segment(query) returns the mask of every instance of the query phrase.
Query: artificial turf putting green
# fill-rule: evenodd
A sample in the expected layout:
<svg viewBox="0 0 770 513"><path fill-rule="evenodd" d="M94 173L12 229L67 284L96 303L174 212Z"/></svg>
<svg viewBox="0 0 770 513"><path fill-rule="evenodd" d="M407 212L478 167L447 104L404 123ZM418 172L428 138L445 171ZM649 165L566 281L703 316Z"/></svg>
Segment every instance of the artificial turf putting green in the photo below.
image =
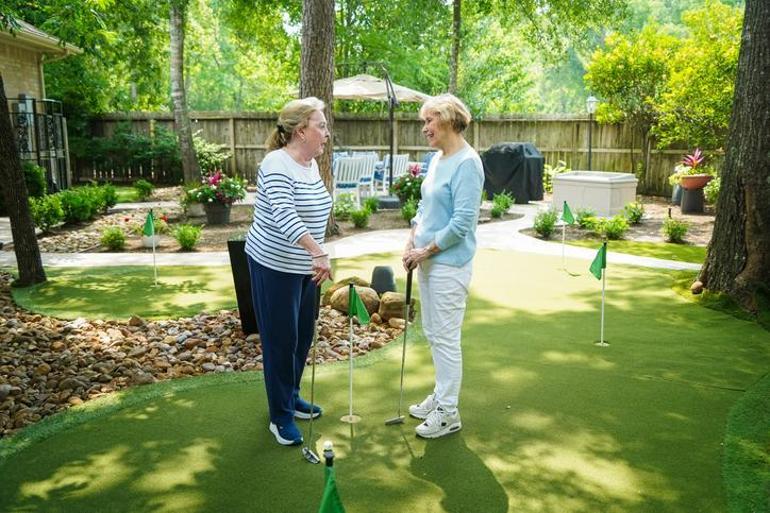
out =
<svg viewBox="0 0 770 513"><path fill-rule="evenodd" d="M654 258L684 262L699 263L703 263L706 255L706 247L683 244L646 242L640 241L619 240L617 241L608 241L608 250L614 252ZM567 244L576 246L592 248L597 248L601 246L601 241L594 239L567 240Z"/></svg>
<svg viewBox="0 0 770 513"><path fill-rule="evenodd" d="M598 336L600 283L586 272L574 278L559 270L562 259L483 250L477 257L464 330L464 381L461 402L464 429L451 437L427 442L414 437L412 418L402 426L385 427L384 420L396 414L400 345L395 343L356 362L354 410L364 418L353 432L337 419L347 412L347 364L320 366L315 394L327 412L315 425L314 445L328 439L336 444L337 481L348 512L428 512L725 512L728 504L722 482L722 448L728 411L770 365L768 334L756 325L689 303L672 291L668 272L615 266L607 283L607 348L592 345ZM278 447L267 430L266 403L259 373L211 376L144 387L51 418L0 445L5 454L0 469L5 478L0 491L0 511L15 512L288 512L317 510L323 483L322 467L305 463L298 448ZM417 328L412 330L407 357L406 402L420 400L430 391L432 376L430 354ZM339 263L338 278L349 274L344 268L361 270L364 277L383 259L361 258ZM570 261L570 269L586 268L587 261ZM387 262L397 270L397 255Z"/></svg>
<svg viewBox="0 0 770 513"><path fill-rule="evenodd" d="M127 266L122 267L66 268L47 268L49 281L32 287L12 289L14 300L24 308L41 313L67 319L79 317L106 319L126 319L134 314L147 319L166 319L193 316L203 311L214 312L219 310L236 308L236 299L230 266L203 267L199 266L171 266L158 268L158 286L154 284L153 268L148 266Z"/></svg>

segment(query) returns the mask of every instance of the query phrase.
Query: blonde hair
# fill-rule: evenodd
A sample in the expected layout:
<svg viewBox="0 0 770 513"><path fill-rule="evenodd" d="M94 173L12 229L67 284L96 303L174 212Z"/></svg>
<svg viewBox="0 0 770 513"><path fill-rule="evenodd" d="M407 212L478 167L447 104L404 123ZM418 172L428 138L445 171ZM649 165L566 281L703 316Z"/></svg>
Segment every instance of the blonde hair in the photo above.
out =
<svg viewBox="0 0 770 513"><path fill-rule="evenodd" d="M434 113L441 124L449 125L455 132L460 133L464 131L470 123L472 118L469 110L465 104L457 97L449 93L445 93L431 98L424 103L420 109L419 114L422 118L429 112Z"/></svg>
<svg viewBox="0 0 770 513"><path fill-rule="evenodd" d="M315 111L322 111L325 107L325 103L321 100L315 97L308 97L303 99L293 100L289 102L284 106L279 115L276 127L266 140L267 151L271 151L285 147L291 140L295 131L308 125L309 119Z"/></svg>

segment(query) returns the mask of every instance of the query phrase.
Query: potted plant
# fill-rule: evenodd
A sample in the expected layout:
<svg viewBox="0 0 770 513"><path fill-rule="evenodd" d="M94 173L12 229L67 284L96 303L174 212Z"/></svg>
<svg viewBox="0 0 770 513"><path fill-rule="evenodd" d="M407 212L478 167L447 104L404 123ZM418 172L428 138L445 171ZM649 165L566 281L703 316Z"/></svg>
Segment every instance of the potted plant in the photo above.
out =
<svg viewBox="0 0 770 513"><path fill-rule="evenodd" d="M207 223L211 225L225 224L229 223L231 207L234 202L244 199L246 194L244 181L238 178L229 177L217 170L214 174L204 177L200 186L190 190L185 194L188 201L202 204L207 218Z"/></svg>
<svg viewBox="0 0 770 513"><path fill-rule="evenodd" d="M713 173L711 169L703 164L705 158L700 149L696 148L693 153L684 156L681 163L675 167L675 171L669 178L669 183L674 186L679 186L685 190L695 190L702 189L713 177Z"/></svg>
<svg viewBox="0 0 770 513"><path fill-rule="evenodd" d="M397 195L402 205L411 199L418 201L422 198L420 190L424 177L420 173L420 167L418 163L409 167L408 172L396 179L390 189L391 193Z"/></svg>

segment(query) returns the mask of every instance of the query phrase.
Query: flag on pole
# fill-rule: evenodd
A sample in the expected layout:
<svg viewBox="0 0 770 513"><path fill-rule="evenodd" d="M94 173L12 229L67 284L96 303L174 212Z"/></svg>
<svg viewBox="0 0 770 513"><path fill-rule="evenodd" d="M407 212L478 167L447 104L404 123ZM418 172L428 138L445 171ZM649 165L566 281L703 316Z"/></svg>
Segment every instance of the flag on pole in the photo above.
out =
<svg viewBox="0 0 770 513"><path fill-rule="evenodd" d="M606 268L606 250L607 244L605 241L602 246L597 253L591 265L590 266L589 271L598 279L602 279L602 270Z"/></svg>
<svg viewBox="0 0 770 513"><path fill-rule="evenodd" d="M325 471L326 482L319 510L319 513L345 513L345 509L343 505L337 489L334 467L326 466Z"/></svg>
<svg viewBox="0 0 770 513"><path fill-rule="evenodd" d="M151 237L155 235L154 219L152 210L150 210L145 221L143 228L143 232L142 232L144 236Z"/></svg>
<svg viewBox="0 0 770 513"><path fill-rule="evenodd" d="M350 317L357 316L360 324L368 324L370 320L368 312L362 300L355 290L355 286L351 286L349 289L348 308L348 316Z"/></svg>
<svg viewBox="0 0 770 513"><path fill-rule="evenodd" d="M564 201L563 204L563 209L561 219L566 223L571 225L575 223L575 219L566 201Z"/></svg>

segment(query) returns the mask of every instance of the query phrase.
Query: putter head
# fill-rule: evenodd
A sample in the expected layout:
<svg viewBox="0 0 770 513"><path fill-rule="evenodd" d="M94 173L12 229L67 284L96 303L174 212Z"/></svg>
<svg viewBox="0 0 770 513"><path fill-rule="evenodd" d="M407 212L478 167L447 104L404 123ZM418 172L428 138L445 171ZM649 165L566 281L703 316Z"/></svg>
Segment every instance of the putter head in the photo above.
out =
<svg viewBox="0 0 770 513"><path fill-rule="evenodd" d="M302 448L302 455L306 461L312 464L319 464L321 460L311 449L306 446Z"/></svg>
<svg viewBox="0 0 770 513"><path fill-rule="evenodd" d="M405 419L406 418L403 415L389 419L385 421L385 425L392 425L403 424Z"/></svg>

